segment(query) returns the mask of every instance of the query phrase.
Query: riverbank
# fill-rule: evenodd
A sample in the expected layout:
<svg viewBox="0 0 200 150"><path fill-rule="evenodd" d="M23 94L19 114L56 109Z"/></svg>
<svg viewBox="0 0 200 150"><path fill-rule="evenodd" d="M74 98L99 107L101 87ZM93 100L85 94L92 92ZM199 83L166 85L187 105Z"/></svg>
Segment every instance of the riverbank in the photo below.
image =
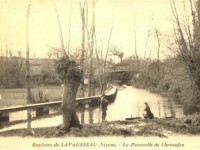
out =
<svg viewBox="0 0 200 150"><path fill-rule="evenodd" d="M138 89L131 87L125 87L119 90L115 102L109 105L106 118L108 122L100 123L101 117L100 119L101 113L98 108L92 109L87 108L82 112L77 112L79 119L83 124L82 130L74 128L69 132L67 133L60 132L56 127L62 122L62 116L60 116L38 120L33 121L31 124L33 128L31 132L26 129L27 125L25 122L17 125L3 128L0 132L0 136L19 136L24 137L28 136L33 137L67 137L71 136L75 137L108 136L137 136L146 137L150 136L159 137L168 137L175 134L181 135L182 134L199 134L198 128L194 129L184 123L184 119L171 119L172 115L172 110L175 111L177 118L183 118L182 109L179 110L177 107L171 108L172 104L169 103L167 99L160 96L156 94L153 94L146 90ZM148 102L151 108L151 110L156 118L152 120L137 119L130 121L124 121L128 117L143 118L143 112L144 102ZM178 129L185 129L185 125L187 129L186 133ZM178 122L178 124L175 123Z"/></svg>
<svg viewBox="0 0 200 150"><path fill-rule="evenodd" d="M0 136L7 137L17 136L22 137L52 138L63 137L100 137L104 136L108 137L112 136L127 137L158 137L165 138L173 136L196 136L200 135L200 126L196 126L192 124L190 125L184 123L184 119L167 118L165 119L154 119L150 120L146 119L140 119L125 121L117 121L107 122L92 124L84 124L82 128L82 129L77 128L73 128L68 132L63 132L59 130L58 130L56 126L50 127L36 128L32 128L31 133L30 130L24 129L16 129L5 131L0 133Z"/></svg>

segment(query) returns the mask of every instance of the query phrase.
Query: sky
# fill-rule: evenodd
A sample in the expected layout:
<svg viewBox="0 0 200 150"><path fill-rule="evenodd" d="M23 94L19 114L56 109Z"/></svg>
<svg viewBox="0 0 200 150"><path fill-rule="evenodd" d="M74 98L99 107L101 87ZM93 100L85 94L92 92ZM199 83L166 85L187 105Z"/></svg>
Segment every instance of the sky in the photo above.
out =
<svg viewBox="0 0 200 150"><path fill-rule="evenodd" d="M113 27L110 44L112 46L118 47L125 55L126 58L134 53L135 41L134 26L136 30L137 49L139 57L143 58L145 51L145 43L147 39L147 35L149 30L153 33L155 26L159 29L161 33L167 34L171 35L173 26L172 13L170 5L170 0L96 0L95 15L95 20L97 40L97 45L100 47L102 41L102 46L104 54L106 50L110 32L112 25ZM63 34L65 44L67 45L69 28L70 8L71 5L71 23L70 50L75 51L81 47L81 21L79 4L79 0L32 0L30 11L30 45L31 57L47 57L48 52L50 51L50 47L60 47L59 30L53 3L54 3L58 11L60 18ZM14 55L17 55L18 51L22 52L23 56L25 56L26 46L26 13L29 0L0 0L0 47L4 52L7 47L12 50ZM157 49L155 34L151 34L148 42L146 48L147 57L155 58ZM165 58L167 56L168 52L165 46L166 41L161 38L161 57ZM178 11L182 11L183 0L176 0ZM91 19L92 9L91 5L93 0L88 0L89 6L89 17ZM89 18L89 26L91 21Z"/></svg>

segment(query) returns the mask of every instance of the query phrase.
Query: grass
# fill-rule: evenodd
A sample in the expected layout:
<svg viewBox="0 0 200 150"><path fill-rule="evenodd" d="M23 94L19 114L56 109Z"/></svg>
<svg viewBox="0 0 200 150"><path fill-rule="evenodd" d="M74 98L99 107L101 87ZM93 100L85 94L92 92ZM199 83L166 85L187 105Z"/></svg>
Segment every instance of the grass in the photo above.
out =
<svg viewBox="0 0 200 150"><path fill-rule="evenodd" d="M5 107L17 105L23 105L27 104L27 100L26 88L19 88L17 89L0 89L1 98L0 101L0 108ZM62 87L58 86L42 86L40 87L35 87L31 89L32 93L34 96L35 101L37 101L39 100L38 93L39 91L43 91L43 96L44 94L49 101L57 101L62 99ZM96 89L96 93L97 95L101 93L100 92L99 89ZM77 95L77 97L80 97L80 94L78 90ZM86 93L85 95L87 95ZM87 93L87 90L86 91Z"/></svg>
<svg viewBox="0 0 200 150"><path fill-rule="evenodd" d="M26 93L26 89L24 88L20 88L22 89L0 89L1 98L0 103L0 107L3 107L17 105L25 105L27 102L26 98L27 94ZM38 91L43 91L44 94L49 101L61 100L62 92L62 91L61 87L53 87L45 86L47 87L42 87L34 88L30 89L32 90L32 94L34 95L34 99L37 101L39 99L38 95Z"/></svg>
<svg viewBox="0 0 200 150"><path fill-rule="evenodd" d="M82 129L81 130L77 128L71 128L69 132L65 132L61 131L55 127L35 128L34 127L31 131L27 129L19 129L2 132L1 131L0 136L13 136L28 137L26 136L33 137L42 137L46 138L59 137L83 137L104 136L121 136L125 137L136 136L142 136L147 137L151 136L156 137L166 137L165 133L161 132L163 131L158 130L157 126L152 126L152 122L145 122L145 123L141 120L138 120L134 121L121 121L107 122L99 124L84 124Z"/></svg>
<svg viewBox="0 0 200 150"><path fill-rule="evenodd" d="M184 123L185 120L183 119L179 119L174 118L170 119L160 119L154 120L155 123L159 126L160 126L165 129L174 132L181 134L195 135L199 135L200 133L200 128L199 124L197 127L197 125L189 124L189 125Z"/></svg>

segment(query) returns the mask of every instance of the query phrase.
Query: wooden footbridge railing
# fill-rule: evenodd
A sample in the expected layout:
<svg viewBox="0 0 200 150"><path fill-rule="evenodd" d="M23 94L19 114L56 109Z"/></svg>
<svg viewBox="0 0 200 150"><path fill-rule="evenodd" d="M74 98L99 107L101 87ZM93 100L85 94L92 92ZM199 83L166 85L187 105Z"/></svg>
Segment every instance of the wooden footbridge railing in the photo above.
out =
<svg viewBox="0 0 200 150"><path fill-rule="evenodd" d="M46 102L42 103L30 104L21 106L17 106L2 108L0 108L0 114L2 113L6 113L18 111L25 110L33 110L39 108L47 107L58 106L60 105L61 107L62 101L54 101L52 102ZM76 101L77 103L81 102L92 101L97 101L99 100L101 95L97 95L99 96L85 97L81 98L77 98Z"/></svg>
<svg viewBox="0 0 200 150"><path fill-rule="evenodd" d="M52 107L61 106L62 102L63 101L53 101L51 102L46 102L40 103L30 104L19 106L14 106L10 107L0 108L0 122L5 121L9 121L9 113L14 112L26 110L40 110L44 108L48 108ZM80 98L76 98L76 103L77 105L81 104L82 105L86 103L92 104L93 103L99 103L99 102L101 95L96 95L98 96L86 97Z"/></svg>
<svg viewBox="0 0 200 150"><path fill-rule="evenodd" d="M62 101L55 101L51 102L47 102L43 103L31 104L21 106L17 106L2 108L0 108L0 113L5 113L18 111L25 110L29 110L34 109L32 110L39 108L46 107L57 106L62 104ZM100 95L96 96L88 97L78 98L76 100L77 103L81 102L92 101L96 101L100 99Z"/></svg>

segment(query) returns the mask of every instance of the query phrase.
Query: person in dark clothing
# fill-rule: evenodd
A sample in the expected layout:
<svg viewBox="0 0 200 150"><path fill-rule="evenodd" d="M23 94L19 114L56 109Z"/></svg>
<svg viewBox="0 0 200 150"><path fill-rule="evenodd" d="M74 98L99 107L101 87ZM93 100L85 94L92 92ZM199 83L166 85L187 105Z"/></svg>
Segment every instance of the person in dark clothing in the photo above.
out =
<svg viewBox="0 0 200 150"><path fill-rule="evenodd" d="M101 103L102 117L102 121L105 121L105 119L107 115L107 107L109 102L107 102L109 101L105 99L105 95L106 94L102 95L101 99Z"/></svg>
<svg viewBox="0 0 200 150"><path fill-rule="evenodd" d="M145 109L144 110L146 114L144 114L144 118L151 119L155 118L154 117L153 113L152 113L148 104L148 103L145 102Z"/></svg>

